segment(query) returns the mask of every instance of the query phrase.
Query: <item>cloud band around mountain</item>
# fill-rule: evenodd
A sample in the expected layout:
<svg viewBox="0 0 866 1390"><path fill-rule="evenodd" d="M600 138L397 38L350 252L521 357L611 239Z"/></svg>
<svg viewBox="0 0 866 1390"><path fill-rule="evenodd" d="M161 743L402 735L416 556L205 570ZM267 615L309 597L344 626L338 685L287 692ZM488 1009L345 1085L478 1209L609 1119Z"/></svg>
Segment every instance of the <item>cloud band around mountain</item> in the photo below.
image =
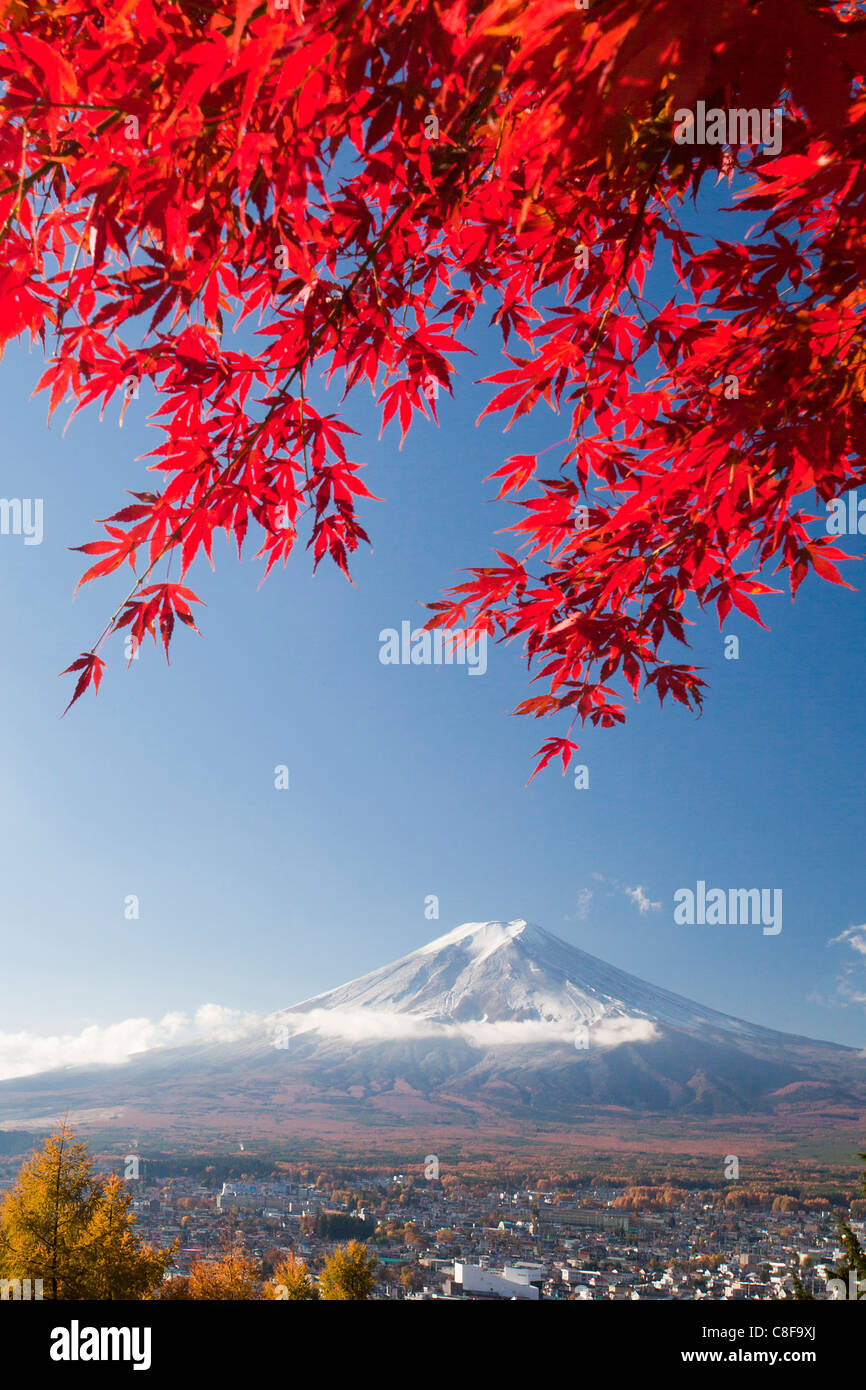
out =
<svg viewBox="0 0 866 1390"><path fill-rule="evenodd" d="M589 1028L580 1045L608 1049L628 1043L653 1041L659 1032L650 1020L616 1014L590 1021L522 1020L440 1022L420 1015L360 1009L319 1009L260 1015L210 1003L201 1006L191 1018L180 1012L167 1013L158 1021L137 1017L106 1025L89 1024L78 1033L42 1036L27 1032L0 1033L0 1082L56 1069L97 1065L120 1065L146 1053L190 1043L227 1043L260 1036L264 1045L271 1045L277 1028L283 1028L291 1037L314 1035L356 1043L430 1039L462 1041L476 1048L553 1046L574 1045L578 1029Z"/></svg>

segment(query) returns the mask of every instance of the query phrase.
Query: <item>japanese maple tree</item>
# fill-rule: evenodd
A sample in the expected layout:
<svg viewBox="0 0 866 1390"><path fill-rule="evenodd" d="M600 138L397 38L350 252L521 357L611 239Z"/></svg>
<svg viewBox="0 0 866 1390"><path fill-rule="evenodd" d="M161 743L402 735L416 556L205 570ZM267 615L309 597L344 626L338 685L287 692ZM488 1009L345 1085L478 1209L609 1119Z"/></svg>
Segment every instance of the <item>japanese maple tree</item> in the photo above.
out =
<svg viewBox="0 0 866 1390"><path fill-rule="evenodd" d="M23 333L44 343L49 406L123 403L146 380L155 394L154 486L105 519L103 538L79 547L90 559L82 583L130 566L132 577L99 639L72 664L75 700L102 676L105 639L120 628L170 644L176 620L196 626L184 574L218 529L257 546L267 572L301 540L344 570L365 534L360 511L368 492L346 419L317 411L308 398L312 372L376 394L384 426L405 434L418 414L436 414L434 383L449 392L469 323L484 309L501 332L505 360L485 407L514 421L545 401L564 418L561 446L507 457L493 477L519 510L512 543L436 604L432 623L522 640L541 690L519 710L609 726L625 717L613 680L697 707L704 686L694 666L667 659L671 641L683 644L686 596L724 619L733 607L757 621L765 567L782 570L793 593L810 571L839 584L839 548L807 530L813 507L864 481L866 104L864 6L800 0L604 0L382 1L196 0L0 0L0 344ZM701 102L707 110L777 113L783 138L682 140L683 123ZM688 211L707 177L754 219L749 237L699 238ZM544 743L540 764L576 748L569 731ZM672 265L677 292L656 303L655 271ZM231 345L227 320L255 328ZM178 551L177 581L161 572Z"/></svg>

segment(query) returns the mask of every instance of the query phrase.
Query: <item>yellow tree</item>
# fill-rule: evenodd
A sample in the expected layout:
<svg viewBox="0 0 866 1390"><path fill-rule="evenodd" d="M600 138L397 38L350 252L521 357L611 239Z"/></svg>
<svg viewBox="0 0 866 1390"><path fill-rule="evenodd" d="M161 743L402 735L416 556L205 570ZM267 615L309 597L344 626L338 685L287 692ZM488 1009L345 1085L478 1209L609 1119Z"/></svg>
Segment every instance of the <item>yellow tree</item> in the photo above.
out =
<svg viewBox="0 0 866 1390"><path fill-rule="evenodd" d="M264 1296L265 1300L292 1301L314 1301L320 1297L305 1261L292 1255L289 1255L275 1267L272 1279L266 1286Z"/></svg>
<svg viewBox="0 0 866 1390"><path fill-rule="evenodd" d="M198 1261L191 1264L187 1297L194 1300L229 1301L253 1301L259 1299L261 1290L257 1267L239 1242L232 1242L220 1257L214 1260Z"/></svg>
<svg viewBox="0 0 866 1390"><path fill-rule="evenodd" d="M375 1283L375 1269L377 1261L375 1256L368 1256L366 1246L356 1241L350 1241L345 1247L341 1247L328 1257L318 1281L320 1296L324 1301L360 1301L370 1299Z"/></svg>
<svg viewBox="0 0 866 1390"><path fill-rule="evenodd" d="M189 1290L190 1283L189 1276L174 1276L163 1281L158 1297L162 1301L173 1300L188 1300L191 1296Z"/></svg>
<svg viewBox="0 0 866 1390"><path fill-rule="evenodd" d="M174 1249L160 1250L144 1244L135 1233L130 1194L117 1176L105 1179L96 1173L85 1142L76 1140L65 1124L24 1162L16 1182L0 1203L0 1278L43 1280L43 1298L57 1300L90 1299L143 1299L151 1297L173 1260Z"/></svg>
<svg viewBox="0 0 866 1390"><path fill-rule="evenodd" d="M161 1250L142 1243L134 1232L134 1216L131 1210L132 1194L117 1175L111 1175L104 1183L88 1229L79 1251L82 1266L79 1285L82 1291L78 1297L97 1300L140 1300L150 1298L160 1285L177 1249Z"/></svg>

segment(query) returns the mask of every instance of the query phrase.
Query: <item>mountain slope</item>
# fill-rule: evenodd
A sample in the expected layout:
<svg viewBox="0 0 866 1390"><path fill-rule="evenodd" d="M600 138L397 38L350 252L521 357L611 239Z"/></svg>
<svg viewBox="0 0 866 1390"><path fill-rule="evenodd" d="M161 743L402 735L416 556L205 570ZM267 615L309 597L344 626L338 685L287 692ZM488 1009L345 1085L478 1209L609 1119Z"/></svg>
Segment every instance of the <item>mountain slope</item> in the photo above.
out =
<svg viewBox="0 0 866 1390"><path fill-rule="evenodd" d="M589 1027L608 1019L636 1019L691 1029L755 1037L783 1036L699 1005L628 974L521 919L512 922L467 923L387 966L295 1006L287 1015L303 1012L363 1009L376 1013L417 1015L444 1024L486 1020L491 1023L528 1021Z"/></svg>
<svg viewBox="0 0 866 1390"><path fill-rule="evenodd" d="M704 1007L606 964L525 921L468 923L383 968L261 1020L245 1037L230 1043L197 1044L144 1053L122 1066L59 1071L0 1083L0 1120L10 1124L76 1109L111 1111L119 1122L145 1127L150 1119L190 1126L289 1126L312 1114L323 1127L443 1122L482 1125L502 1116L573 1124L595 1114L624 1111L687 1116L761 1113L818 1103L866 1114L864 1059L856 1050L769 1030Z"/></svg>

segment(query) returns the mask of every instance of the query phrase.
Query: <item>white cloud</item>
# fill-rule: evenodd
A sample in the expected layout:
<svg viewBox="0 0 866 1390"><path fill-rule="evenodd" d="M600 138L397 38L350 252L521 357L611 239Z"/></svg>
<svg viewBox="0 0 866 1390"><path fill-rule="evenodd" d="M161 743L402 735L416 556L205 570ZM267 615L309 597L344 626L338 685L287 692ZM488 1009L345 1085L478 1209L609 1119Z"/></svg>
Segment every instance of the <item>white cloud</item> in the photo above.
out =
<svg viewBox="0 0 866 1390"><path fill-rule="evenodd" d="M641 913L641 915L651 910L660 910L661 906L660 902L651 901L641 885L634 888L625 887L625 891L627 895L636 905Z"/></svg>
<svg viewBox="0 0 866 1390"><path fill-rule="evenodd" d="M157 1021L134 1017L109 1025L87 1025L77 1034L38 1035L30 1032L0 1033L0 1081L60 1068L122 1063L144 1052L184 1043L234 1040L261 1023L257 1016L211 1004L204 1004L196 1012L192 1021L180 1012L169 1012Z"/></svg>
<svg viewBox="0 0 866 1390"><path fill-rule="evenodd" d="M618 893L622 892L637 906L641 914L661 909L661 903L651 900L643 887L639 885L633 888L626 885L616 879L609 878L599 873L594 872L591 876L608 889L607 896L614 896Z"/></svg>
<svg viewBox="0 0 866 1390"><path fill-rule="evenodd" d="M199 1007L194 1016L194 1025L197 1035L206 1041L223 1042L235 1041L261 1026L262 1022L261 1016L248 1012L243 1012L215 1004L206 1004Z"/></svg>
<svg viewBox="0 0 866 1390"><path fill-rule="evenodd" d="M478 1048L505 1046L572 1045L575 1037L575 1022L566 1020L469 1020L457 1023L443 1023L418 1015L389 1013L365 1009L320 1009L298 1014L287 1013L279 1016L280 1022L296 1035L311 1033L355 1042L429 1038L462 1040ZM615 1047L627 1042L650 1041L658 1036L656 1027L650 1020L621 1016L600 1019L588 1024L590 1044L601 1047Z"/></svg>
<svg viewBox="0 0 866 1390"><path fill-rule="evenodd" d="M848 943L854 951L866 957L866 923L858 926L852 926L830 940L827 944L831 946L842 943Z"/></svg>
<svg viewBox="0 0 866 1390"><path fill-rule="evenodd" d="M588 888L583 888L579 891L575 916L576 920L583 921L587 919L590 907L594 894L593 890Z"/></svg>
<svg viewBox="0 0 866 1390"><path fill-rule="evenodd" d="M454 1025L454 1031L479 1047L557 1044L574 1044L576 1028L572 1023L525 1020L517 1022L483 1022ZM658 1035L654 1024L648 1020L621 1016L601 1019L588 1025L588 1041L590 1047L616 1047L628 1042L651 1041Z"/></svg>
<svg viewBox="0 0 866 1390"><path fill-rule="evenodd" d="M135 1017L111 1025L88 1025L76 1034L38 1035L30 1032L0 1033L0 1081L62 1068L122 1064L145 1053L188 1043L227 1043L262 1032L269 1037L277 1026L287 1027L292 1035L314 1034L354 1042L424 1039L458 1039L478 1048L573 1044L576 1024L567 1020L473 1021L446 1024L420 1015L391 1013L366 1009L315 1009L301 1013L285 1012L263 1016L210 1003L200 1006L191 1017L179 1012L167 1013L158 1021ZM658 1033L649 1020L624 1017L603 1018L589 1024L591 1046L614 1047L631 1041L651 1041Z"/></svg>
<svg viewBox="0 0 866 1390"><path fill-rule="evenodd" d="M278 1022L286 1026L294 1036L314 1032L324 1037L335 1037L357 1042L377 1040L392 1040L444 1036L446 1027L420 1015L396 1014L364 1008L354 1009L314 1009L300 1013L287 1012L277 1016Z"/></svg>
<svg viewBox="0 0 866 1390"><path fill-rule="evenodd" d="M613 1016L601 1020L596 1026L590 1028L590 1044L605 1047L615 1047L630 1042L654 1041L659 1035L657 1026L650 1020L624 1016Z"/></svg>
<svg viewBox="0 0 866 1390"><path fill-rule="evenodd" d="M851 926L827 942L827 946L846 945L855 953L856 959L845 964L835 983L835 994L830 1002L843 1006L851 1004L862 1006L866 1005L866 971L864 971L864 959L859 958L866 958L866 924Z"/></svg>
<svg viewBox="0 0 866 1390"><path fill-rule="evenodd" d="M849 1004L866 1005L866 981L861 972L858 980L855 965L846 965L842 972L837 978L835 984L835 993L830 1000L830 1004L840 1004L844 1006Z"/></svg>

